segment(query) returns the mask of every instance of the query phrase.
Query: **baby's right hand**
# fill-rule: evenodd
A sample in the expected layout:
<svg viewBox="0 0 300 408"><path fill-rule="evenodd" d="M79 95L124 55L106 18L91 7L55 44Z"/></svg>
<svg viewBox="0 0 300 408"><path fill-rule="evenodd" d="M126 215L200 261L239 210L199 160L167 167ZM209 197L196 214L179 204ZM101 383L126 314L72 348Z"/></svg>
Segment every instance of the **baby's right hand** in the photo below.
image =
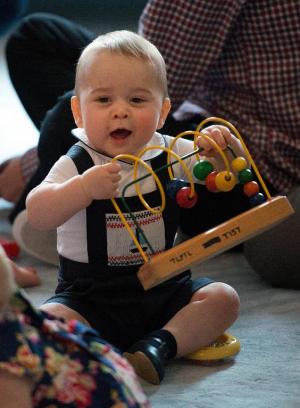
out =
<svg viewBox="0 0 300 408"><path fill-rule="evenodd" d="M97 165L89 169L82 174L82 184L84 189L90 200L90 201L94 200L109 199L117 196L118 192L118 188L121 177L120 175L121 167L118 163L109 163L104 165Z"/></svg>

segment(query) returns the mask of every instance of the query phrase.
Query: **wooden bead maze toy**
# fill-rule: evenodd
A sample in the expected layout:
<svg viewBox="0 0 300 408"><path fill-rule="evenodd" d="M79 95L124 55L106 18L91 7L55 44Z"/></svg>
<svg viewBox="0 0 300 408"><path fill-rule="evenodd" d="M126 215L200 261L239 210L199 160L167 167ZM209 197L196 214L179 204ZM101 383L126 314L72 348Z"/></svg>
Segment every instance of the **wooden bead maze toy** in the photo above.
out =
<svg viewBox="0 0 300 408"><path fill-rule="evenodd" d="M286 196L271 196L238 130L230 123L223 119L211 116L200 123L195 131L185 131L176 136L169 148L154 146L143 149L138 156L123 154L117 156L111 160L128 160L134 162L134 180L124 188L121 197L125 207L132 218L137 231L151 250L152 247L142 229L126 204L125 194L126 190L130 185L134 184L138 195L145 208L155 214L163 211L165 207L165 193L157 173L167 166L170 177L167 193L177 201L178 205L189 208L196 204L197 198L191 173L183 161L195 153L198 159L193 168L193 175L206 184L207 189L212 192L220 191L224 192L231 191L236 184L237 180L243 185L243 191L249 198L252 208L211 229L204 232L160 254L146 254L142 248L135 232L132 230L114 199L112 201L114 206L144 261L138 272L138 277L145 290L149 289L195 265L221 253L270 228L282 221L292 214L293 210ZM215 141L201 131L209 122L218 123L227 126L241 142L249 162L257 177L258 183L253 180L253 172L248 167L247 161L242 157L237 157L229 145L228 147L234 158L230 164L225 154ZM206 138L220 154L225 164L225 171L216 172L209 160L201 160L199 156L200 151L196 145L196 138L200 136ZM138 182L149 176L153 176L161 195L162 201L159 209L151 208L142 196ZM141 159L144 153L151 149L160 149L166 151L168 155L168 164L154 172L150 166ZM181 157L171 150L179 137L194 135L194 152ZM174 178L172 168L175 163L180 163L189 181ZM137 179L137 171L139 163L149 172L146 176ZM171 162L171 157L176 160Z"/></svg>
<svg viewBox="0 0 300 408"><path fill-rule="evenodd" d="M186 131L179 134L175 137L169 148L158 146L145 147L137 156L126 154L116 156L112 161L121 160L133 161L134 165L134 174L133 181L124 187L121 198L124 206L130 215L135 226L135 232L129 225L115 200L111 199L114 206L136 247L144 261L138 272L138 277L144 289L147 290L165 281L189 268L223 252L268 229L282 221L292 214L293 210L286 196L271 197L269 192L238 130L230 123L223 119L215 117L205 119L199 124L195 131ZM134 184L136 192L145 208L155 214L163 212L166 204L165 193L157 173L167 166L170 177L170 181L166 189L168 195L176 200L178 205L185 208L191 208L197 201L193 178L184 160L192 155L196 155L197 160L193 168L194 177L206 184L207 189L213 193L218 191L227 192L232 190L238 181L242 184L244 193L249 197L251 209L240 214L219 225L200 234L160 254L156 254L145 234L126 203L125 194L128 187ZM232 357L240 351L240 343L236 338L228 333L224 333L211 344L190 354L185 358L207 364ZM227 157L215 141L201 131L208 122L219 123L227 126L240 141L253 170L259 183L253 180L253 172L248 167L247 159L237 156L230 146L226 146L234 158L230 165ZM225 166L225 171L216 172L209 160L200 159L196 141L199 136L206 138L214 147L223 159ZM151 175L154 179L160 192L162 200L160 208L151 208L142 196L138 182ZM167 164L154 172L150 166L140 158L150 149L160 149L167 152L168 157ZM182 157L178 156L172 149L179 137L194 135L194 151ZM181 165L188 180L175 179L172 170L172 165L177 163ZM140 163L148 172L146 176L137 178L137 170ZM141 241L146 242L153 254L146 254L141 245ZM137 235L143 239L138 240Z"/></svg>

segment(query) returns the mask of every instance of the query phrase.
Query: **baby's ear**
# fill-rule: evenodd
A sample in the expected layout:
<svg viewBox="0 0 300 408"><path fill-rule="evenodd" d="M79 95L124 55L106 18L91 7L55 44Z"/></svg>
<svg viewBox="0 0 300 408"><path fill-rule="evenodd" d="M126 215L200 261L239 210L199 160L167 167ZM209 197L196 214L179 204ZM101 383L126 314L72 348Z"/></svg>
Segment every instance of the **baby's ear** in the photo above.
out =
<svg viewBox="0 0 300 408"><path fill-rule="evenodd" d="M71 108L74 120L77 126L77 127L82 128L83 126L81 111L80 106L80 102L78 97L76 96L72 96L71 99Z"/></svg>
<svg viewBox="0 0 300 408"><path fill-rule="evenodd" d="M171 107L171 103L169 98L167 97L166 97L163 102L162 109L161 107L161 112L158 124L157 129L161 129L164 125L166 119L170 111Z"/></svg>

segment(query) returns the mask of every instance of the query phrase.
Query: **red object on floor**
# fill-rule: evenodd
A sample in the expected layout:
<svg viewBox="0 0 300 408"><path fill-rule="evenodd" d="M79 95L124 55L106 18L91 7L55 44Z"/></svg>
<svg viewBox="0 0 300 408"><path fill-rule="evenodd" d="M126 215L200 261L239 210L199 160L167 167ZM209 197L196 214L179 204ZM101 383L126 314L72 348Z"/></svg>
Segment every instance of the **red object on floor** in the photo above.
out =
<svg viewBox="0 0 300 408"><path fill-rule="evenodd" d="M20 251L20 248L16 242L14 241L1 238L0 239L0 244L3 248L6 253L7 256L11 259L15 258L19 255Z"/></svg>

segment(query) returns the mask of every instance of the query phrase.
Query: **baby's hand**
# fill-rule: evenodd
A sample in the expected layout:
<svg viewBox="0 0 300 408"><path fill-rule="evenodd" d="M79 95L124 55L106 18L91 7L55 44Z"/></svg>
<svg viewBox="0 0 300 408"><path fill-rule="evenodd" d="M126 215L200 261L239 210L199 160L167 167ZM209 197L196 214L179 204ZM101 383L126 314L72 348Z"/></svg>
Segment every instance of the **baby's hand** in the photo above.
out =
<svg viewBox="0 0 300 408"><path fill-rule="evenodd" d="M83 187L88 196L90 201L95 200L107 199L112 198L117 196L118 192L118 188L121 177L120 175L121 167L118 163L109 163L104 165L97 165L89 169L83 173L82 177L82 181Z"/></svg>
<svg viewBox="0 0 300 408"><path fill-rule="evenodd" d="M208 136L216 142L222 150L225 150L227 146L232 144L233 140L236 141L237 139L230 131L227 127L218 125L212 125L200 131L202 133ZM216 153L216 149L213 144L208 141L206 137L199 136L197 140L197 146L202 149L201 154L208 156L214 156Z"/></svg>

